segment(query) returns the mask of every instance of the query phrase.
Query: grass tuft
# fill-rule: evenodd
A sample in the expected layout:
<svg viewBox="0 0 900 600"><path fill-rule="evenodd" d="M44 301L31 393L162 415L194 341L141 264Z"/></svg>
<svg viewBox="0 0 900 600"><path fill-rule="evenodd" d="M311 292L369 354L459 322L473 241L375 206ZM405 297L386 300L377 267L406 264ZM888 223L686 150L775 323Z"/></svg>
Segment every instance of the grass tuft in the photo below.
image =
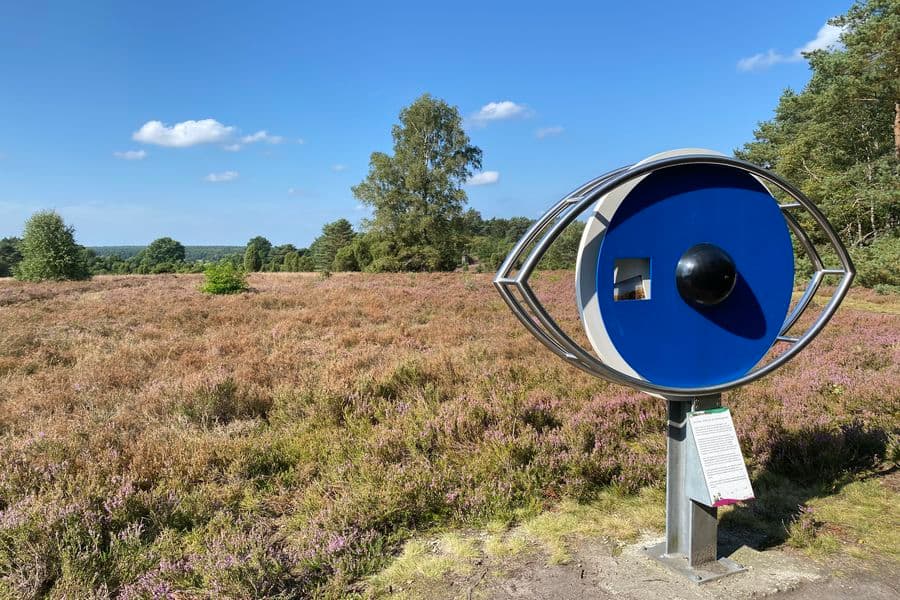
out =
<svg viewBox="0 0 900 600"><path fill-rule="evenodd" d="M548 553L551 564L564 564L571 560L569 541L579 537L601 537L612 541L625 542L634 540L643 531L657 531L665 526L664 492L657 488L646 488L636 495L623 493L616 490L606 490L600 493L594 502L583 504L564 500L556 509L537 516L523 523L522 528L528 536L542 545Z"/></svg>
<svg viewBox="0 0 900 600"><path fill-rule="evenodd" d="M436 581L451 573L464 574L471 570L470 560L479 554L472 542L454 534L447 534L439 542L427 543L421 540L412 540L406 543L401 554L391 562L389 566L369 580L369 593L378 596L386 595L393 598L409 597L410 588L425 585L430 581Z"/></svg>
<svg viewBox="0 0 900 600"><path fill-rule="evenodd" d="M836 494L810 500L804 514L813 515L819 526L813 530L813 535L792 524L789 530L789 544L806 549L811 555L821 555L835 552L842 548L857 558L879 557L900 560L900 547L897 543L897 533L900 529L900 506L898 506L896 490L891 490L886 482L875 478L846 484ZM900 478L893 477L895 484Z"/></svg>

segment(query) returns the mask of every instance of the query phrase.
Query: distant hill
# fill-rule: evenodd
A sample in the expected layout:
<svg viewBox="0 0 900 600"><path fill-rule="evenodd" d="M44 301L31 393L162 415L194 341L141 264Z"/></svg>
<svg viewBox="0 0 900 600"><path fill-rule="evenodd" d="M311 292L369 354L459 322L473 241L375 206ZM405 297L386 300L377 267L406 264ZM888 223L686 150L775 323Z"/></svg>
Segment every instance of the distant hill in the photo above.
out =
<svg viewBox="0 0 900 600"><path fill-rule="evenodd" d="M245 246L185 246L186 261L190 262L198 260L217 260L227 255L237 253L244 253ZM99 256L118 256L125 259L135 256L147 246L93 246L88 248Z"/></svg>

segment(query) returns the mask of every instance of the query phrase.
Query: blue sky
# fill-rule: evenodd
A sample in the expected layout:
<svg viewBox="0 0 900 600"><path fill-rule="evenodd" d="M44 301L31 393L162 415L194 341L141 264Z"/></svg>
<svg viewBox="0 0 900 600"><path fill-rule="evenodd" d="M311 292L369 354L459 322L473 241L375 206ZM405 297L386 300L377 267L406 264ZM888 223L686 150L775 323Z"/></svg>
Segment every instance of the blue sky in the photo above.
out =
<svg viewBox="0 0 900 600"><path fill-rule="evenodd" d="M485 216L537 216L562 194L592 176L668 148L698 146L729 152L750 138L756 122L769 118L783 88L802 88L810 73L797 51L833 41L834 32L822 28L828 18L844 12L850 2L717 2L576 3L468 2L364 3L0 2L0 237L19 234L25 219L37 209L56 208L76 229L76 238L85 245L144 244L166 234L189 244L240 244L259 234L277 243L309 244L324 223L343 216L358 224L367 215L349 189L366 176L371 151L391 151L390 129L400 109L425 91L449 101L466 117L471 139L484 151L484 174L468 188L470 204Z"/></svg>

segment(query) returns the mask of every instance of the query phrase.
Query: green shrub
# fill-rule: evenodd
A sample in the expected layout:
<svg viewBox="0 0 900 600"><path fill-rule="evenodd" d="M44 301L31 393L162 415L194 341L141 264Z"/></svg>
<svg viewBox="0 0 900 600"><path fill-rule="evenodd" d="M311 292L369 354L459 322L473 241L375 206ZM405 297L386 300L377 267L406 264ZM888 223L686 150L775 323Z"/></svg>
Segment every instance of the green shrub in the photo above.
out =
<svg viewBox="0 0 900 600"><path fill-rule="evenodd" d="M863 287L890 290L900 286L900 236L888 232L869 245L850 248L850 254L857 273L854 284ZM796 276L799 283L804 283L813 274L813 267L807 255L800 245L795 243L794 247ZM840 263L833 251L824 244L816 244L826 266L836 266Z"/></svg>
<svg viewBox="0 0 900 600"><path fill-rule="evenodd" d="M163 262L150 265L148 268L149 274L160 274L173 273L177 271L179 266L174 263L168 262Z"/></svg>
<svg viewBox="0 0 900 600"><path fill-rule="evenodd" d="M224 261L213 265L208 266L204 271L205 277L205 282L200 288L202 292L213 294L230 294L243 292L248 289L247 276L243 270L235 267L231 262Z"/></svg>
<svg viewBox="0 0 900 600"><path fill-rule="evenodd" d="M882 295L896 294L900 294L900 285L896 285L886 284L880 283L882 284L876 284L873 288L877 294Z"/></svg>
<svg viewBox="0 0 900 600"><path fill-rule="evenodd" d="M879 238L871 244L865 247L857 249L852 253L857 272L856 284L866 287L871 287L881 284L892 286L900 286L900 236L888 235Z"/></svg>
<svg viewBox="0 0 900 600"><path fill-rule="evenodd" d="M332 266L335 271L343 272L346 271L359 271L360 269L356 258L354 246L352 244L343 247L338 250L333 261Z"/></svg>
<svg viewBox="0 0 900 600"><path fill-rule="evenodd" d="M78 280L89 279L90 275L82 247L74 241L74 228L65 224L61 216L53 211L42 211L36 213L26 222L24 234L19 247L22 259L15 268L14 275L17 279L28 281L59 280Z"/></svg>

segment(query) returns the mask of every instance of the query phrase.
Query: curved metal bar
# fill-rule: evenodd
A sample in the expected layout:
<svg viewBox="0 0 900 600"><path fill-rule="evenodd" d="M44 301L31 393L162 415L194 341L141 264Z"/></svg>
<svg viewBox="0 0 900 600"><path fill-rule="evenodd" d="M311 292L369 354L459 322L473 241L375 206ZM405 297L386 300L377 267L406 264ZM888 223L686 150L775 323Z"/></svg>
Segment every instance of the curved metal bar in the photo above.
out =
<svg viewBox="0 0 900 600"><path fill-rule="evenodd" d="M793 215L787 212L782 213L789 227L798 239L809 256L815 270L821 270L825 268L820 255L812 242L806 234L799 222Z"/></svg>
<svg viewBox="0 0 900 600"><path fill-rule="evenodd" d="M624 165L601 175L583 184L568 194L567 194L566 198L572 200L576 200L581 198L585 194L598 185L612 176L628 170L632 165Z"/></svg>
<svg viewBox="0 0 900 600"><path fill-rule="evenodd" d="M571 364L593 375L659 395L682 397L715 394L753 381L773 371L792 358L815 337L833 315L849 288L855 273L848 253L819 209L800 192L779 177L749 163L721 156L705 155L687 155L661 159L635 166L621 168L589 181L566 196L539 219L514 246L496 275L494 283L503 298L523 325L553 352ZM800 338L786 338L786 327L781 330L781 341L791 341L791 348L771 362L752 371L737 379L717 385L691 388L679 388L659 385L621 373L591 355L566 334L537 300L527 281L543 254L567 226L603 195L633 179L658 170L686 164L713 164L735 167L764 179L784 191L809 213L825 233L843 265L843 269L824 269L820 258L799 223L785 211L787 221L818 268L800 301L784 324L792 326L807 308L824 275L841 274L842 279L831 299L817 319ZM507 286L515 286L533 316L513 296ZM522 256L534 244L514 276L510 274Z"/></svg>
<svg viewBox="0 0 900 600"><path fill-rule="evenodd" d="M801 316L806 310L810 302L817 292L823 278L824 274L821 270L814 272L803 294L791 312L786 319L780 331L780 335L785 335L794 326Z"/></svg>
<svg viewBox="0 0 900 600"><path fill-rule="evenodd" d="M566 214L561 216L554 222L545 224L551 226L531 250L523 263L519 272L526 280L536 267L544 253L560 234L589 206L598 198L607 192L608 182L628 172L629 167L623 167L605 175L588 191L579 197L578 201L571 205L571 210ZM606 190L602 193L597 193L598 188Z"/></svg>
<svg viewBox="0 0 900 600"><path fill-rule="evenodd" d="M820 286L823 277L824 263L814 245L796 218L784 209L787 205L781 205L784 217L790 229L805 250L811 261L815 270L803 294L795 307L787 317L782 327L780 334L785 335L805 311ZM792 203L791 206L803 206L798 203Z"/></svg>
<svg viewBox="0 0 900 600"><path fill-rule="evenodd" d="M523 283L520 287L523 296L534 314L544 326L555 334L554 337L561 346L572 354L574 358L584 361L589 361L595 358L590 353L578 344L566 333L558 326L546 310L538 301L530 287Z"/></svg>
<svg viewBox="0 0 900 600"><path fill-rule="evenodd" d="M527 281L545 251L561 232L583 211L573 210L560 217L576 203L581 204L586 194L608 179L627 170L627 166L607 173L581 186L562 199L534 224L512 250L498 273L495 284L514 284L533 314L545 329L540 331L539 339L559 356L592 374L592 362L600 363L561 329L537 299ZM518 318L533 333L537 334L536 327L529 314L520 307L509 304L512 297L508 290L501 290L502 295ZM509 279L509 273L524 252L537 238L541 238L531 250L513 278ZM612 376L617 372L604 365L602 369Z"/></svg>
<svg viewBox="0 0 900 600"><path fill-rule="evenodd" d="M841 280L831 298L814 323L804 333L788 352L760 370L768 373L787 361L808 345L832 317L848 291L855 276L855 268L848 252L824 215L815 204L793 186L779 177L745 161L735 161L736 165L742 168L750 168L758 175L778 186L796 200L813 218L825 234L837 254L843 269L828 269L824 267L820 257L813 247L814 256L818 258L818 273L825 275L841 275ZM804 229L794 220L800 231ZM809 241L804 231L804 238ZM812 299L810 295L807 304ZM795 317L798 319L802 312Z"/></svg>
<svg viewBox="0 0 900 600"><path fill-rule="evenodd" d="M516 282L518 275L511 277L510 273L515 269L521 255L525 250L529 246L536 240L546 227L546 222L555 220L566 209L569 204L565 198L552 207L541 219L534 223L514 246L502 264L494 280L495 285L499 282Z"/></svg>
<svg viewBox="0 0 900 600"><path fill-rule="evenodd" d="M527 329L553 352L569 362L573 357L565 352L558 344L554 342L552 337L538 327L536 327L529 314L523 310L521 305L512 296L506 284L497 286L503 298L510 307L514 314Z"/></svg>
<svg viewBox="0 0 900 600"><path fill-rule="evenodd" d="M576 188L571 193L567 194L530 227L523 236L514 246L501 266L495 279L495 284L502 274L504 279L508 279L511 272L514 268L520 257L529 246L542 234L548 223L552 223L561 214L584 196L585 192L595 187L611 177L630 168L625 166L606 173Z"/></svg>

